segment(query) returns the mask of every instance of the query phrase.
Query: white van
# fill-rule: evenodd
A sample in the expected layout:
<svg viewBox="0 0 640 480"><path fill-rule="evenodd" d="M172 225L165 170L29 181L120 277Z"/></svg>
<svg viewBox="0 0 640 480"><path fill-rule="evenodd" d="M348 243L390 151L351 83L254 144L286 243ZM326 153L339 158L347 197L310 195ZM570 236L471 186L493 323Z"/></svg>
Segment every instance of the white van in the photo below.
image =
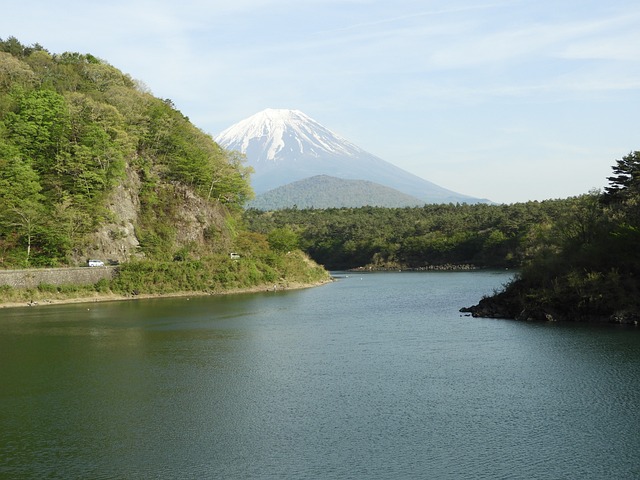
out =
<svg viewBox="0 0 640 480"><path fill-rule="evenodd" d="M101 267L105 265L103 261L93 259L88 261L88 266L91 267Z"/></svg>

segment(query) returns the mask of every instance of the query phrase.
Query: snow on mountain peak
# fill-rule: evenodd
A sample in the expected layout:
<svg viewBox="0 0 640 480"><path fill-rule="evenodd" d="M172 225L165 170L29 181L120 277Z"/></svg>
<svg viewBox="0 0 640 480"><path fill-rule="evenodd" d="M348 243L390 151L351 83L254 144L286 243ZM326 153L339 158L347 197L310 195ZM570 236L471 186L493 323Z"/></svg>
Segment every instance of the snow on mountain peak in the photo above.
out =
<svg viewBox="0 0 640 480"><path fill-rule="evenodd" d="M252 186L257 195L279 187L311 177L325 175L348 180L364 180L388 187L429 202L462 202L475 200L469 197L443 188L404 170L365 151L331 131L298 110L278 109L266 109L231 126L214 138L222 148L239 151L246 155L247 165L254 169L251 179Z"/></svg>
<svg viewBox="0 0 640 480"><path fill-rule="evenodd" d="M269 108L255 114L231 126L215 137L215 141L225 148L239 151L246 154L252 147L261 151L259 160L277 161L280 153L285 151L288 156L302 154L317 157L327 153L350 156L359 154L361 149L326 128L300 111L287 109L273 109Z"/></svg>

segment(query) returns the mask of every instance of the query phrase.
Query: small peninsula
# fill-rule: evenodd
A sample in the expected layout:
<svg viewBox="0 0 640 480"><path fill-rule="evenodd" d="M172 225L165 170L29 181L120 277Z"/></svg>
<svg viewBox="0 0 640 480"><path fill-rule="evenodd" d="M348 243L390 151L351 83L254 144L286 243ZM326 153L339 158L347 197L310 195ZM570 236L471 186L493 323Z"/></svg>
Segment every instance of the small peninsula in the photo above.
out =
<svg viewBox="0 0 640 480"><path fill-rule="evenodd" d="M477 305L461 309L477 317L507 318L534 321L562 321L638 325L640 318L640 207L640 151L634 151L615 162L612 176L608 177L609 185L603 193L593 192L587 196L565 217L557 220L537 241L536 253L525 263L516 278L501 291L480 301Z"/></svg>

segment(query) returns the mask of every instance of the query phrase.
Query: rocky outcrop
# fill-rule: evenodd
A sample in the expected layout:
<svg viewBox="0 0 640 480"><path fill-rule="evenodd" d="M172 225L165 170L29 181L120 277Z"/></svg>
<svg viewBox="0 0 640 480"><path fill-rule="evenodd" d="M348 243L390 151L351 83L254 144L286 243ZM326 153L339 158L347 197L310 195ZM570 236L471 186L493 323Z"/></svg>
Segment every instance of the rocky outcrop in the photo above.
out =
<svg viewBox="0 0 640 480"><path fill-rule="evenodd" d="M75 251L72 258L72 263L79 266L85 264L89 258L95 258L111 264L123 263L133 258L139 258L143 257L139 250L139 243L135 230L140 210L140 204L139 195L141 183L137 173L133 168L128 167L123 181L113 189L107 201L107 207L111 221L101 225L99 229L89 237L84 248Z"/></svg>
<svg viewBox="0 0 640 480"><path fill-rule="evenodd" d="M98 230L88 236L81 246L72 253L70 264L83 267L90 258L100 259L111 266L146 257L140 247L139 231L142 206L140 196L143 186L139 174L133 166L127 166L126 173L120 184L114 187L110 193L106 203L108 221L101 224ZM174 238L176 250L188 245L198 252L209 253L202 247L208 243L210 249L212 244L220 251L227 251L230 247L232 235L228 230L227 220L228 212L220 205L202 198L193 189L179 183L158 181L157 189L162 190L164 204L155 207L171 212L163 219L175 233Z"/></svg>
<svg viewBox="0 0 640 480"><path fill-rule="evenodd" d="M503 291L492 296L481 299L477 305L461 308L460 312L469 314L473 317L504 319L538 322L568 322L591 323L608 323L640 326L640 312L626 310L618 311L608 314L579 311L569 301L564 305L559 303L555 306L547 305L528 298L523 286L516 281Z"/></svg>
<svg viewBox="0 0 640 480"><path fill-rule="evenodd" d="M176 232L176 242L181 245L193 244L204 245L207 241L206 236L215 237L218 248L226 249L230 248L230 241L231 237L227 230L226 220L223 211L219 208L213 207L211 203L196 194L193 190L181 185L175 185L174 191L176 210L175 220Z"/></svg>
<svg viewBox="0 0 640 480"><path fill-rule="evenodd" d="M516 319L522 310L522 306L505 292L501 292L493 296L484 298L476 305L469 307L460 308L460 312L469 313L474 317L491 318Z"/></svg>

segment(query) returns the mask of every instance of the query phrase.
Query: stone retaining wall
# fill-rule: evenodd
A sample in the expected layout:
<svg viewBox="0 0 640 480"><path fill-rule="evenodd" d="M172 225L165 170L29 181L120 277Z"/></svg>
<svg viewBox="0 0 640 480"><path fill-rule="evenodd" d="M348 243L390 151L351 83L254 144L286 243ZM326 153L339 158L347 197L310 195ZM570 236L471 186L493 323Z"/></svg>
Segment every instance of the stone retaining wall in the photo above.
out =
<svg viewBox="0 0 640 480"><path fill-rule="evenodd" d="M112 266L105 266L103 267L81 267L59 268L32 269L18 270L0 270L0 285L8 285L15 288L34 288L41 284L48 284L57 286L64 285L75 285L94 284L103 279L111 280L117 272L118 267Z"/></svg>

